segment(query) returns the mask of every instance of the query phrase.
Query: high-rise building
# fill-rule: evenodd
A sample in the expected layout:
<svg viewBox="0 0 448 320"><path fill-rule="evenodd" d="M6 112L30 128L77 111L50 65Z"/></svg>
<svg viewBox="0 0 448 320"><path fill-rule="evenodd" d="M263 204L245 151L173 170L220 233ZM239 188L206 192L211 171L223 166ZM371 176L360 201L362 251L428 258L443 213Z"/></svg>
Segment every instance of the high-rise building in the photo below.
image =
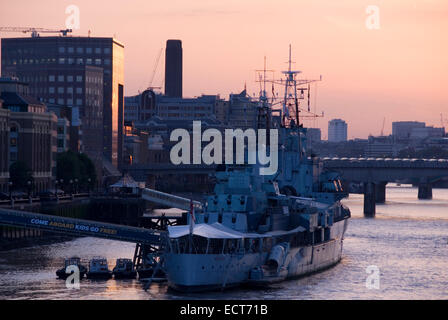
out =
<svg viewBox="0 0 448 320"><path fill-rule="evenodd" d="M6 76L17 76L20 80L30 84L30 94L45 102L67 105L78 106L80 111L80 118L86 138L84 142L89 152L96 152L100 150L105 159L118 167L122 159L124 110L124 46L113 38L93 37L33 37L29 38L8 38L2 39L2 54L1 58L2 74Z"/></svg>
<svg viewBox="0 0 448 320"><path fill-rule="evenodd" d="M183 53L182 44L181 40L168 40L166 47L165 74L165 95L169 97L173 97L182 98L182 90L183 82L182 84L183 70Z"/></svg>
<svg viewBox="0 0 448 320"><path fill-rule="evenodd" d="M329 120L328 129L328 141L331 142L340 142L347 141L347 124L344 120L338 119L334 119L330 121Z"/></svg>

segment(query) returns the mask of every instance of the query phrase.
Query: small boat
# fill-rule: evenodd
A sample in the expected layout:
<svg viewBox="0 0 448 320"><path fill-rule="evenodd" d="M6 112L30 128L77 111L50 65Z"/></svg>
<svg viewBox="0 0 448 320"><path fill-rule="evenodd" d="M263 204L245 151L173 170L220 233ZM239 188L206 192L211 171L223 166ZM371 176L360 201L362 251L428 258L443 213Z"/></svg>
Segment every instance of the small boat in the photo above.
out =
<svg viewBox="0 0 448 320"><path fill-rule="evenodd" d="M67 279L69 275L74 273L74 271L70 272L72 273L67 273L66 271L68 266L77 266L79 269L80 279L82 279L87 272L87 268L83 265L81 263L81 259L78 257L70 257L72 258L65 259L64 266L64 268L62 268L56 271L56 274L58 278L63 279Z"/></svg>
<svg viewBox="0 0 448 320"><path fill-rule="evenodd" d="M135 279L137 275L137 273L135 270L133 261L131 259L127 259L121 258L123 259L117 259L116 265L113 270L113 274L116 280L117 279Z"/></svg>
<svg viewBox="0 0 448 320"><path fill-rule="evenodd" d="M96 257L91 260L90 261L89 266L89 270L87 273L87 278L90 279L104 279L106 280L111 278L112 277L112 273L108 268L108 264L107 259L100 257Z"/></svg>

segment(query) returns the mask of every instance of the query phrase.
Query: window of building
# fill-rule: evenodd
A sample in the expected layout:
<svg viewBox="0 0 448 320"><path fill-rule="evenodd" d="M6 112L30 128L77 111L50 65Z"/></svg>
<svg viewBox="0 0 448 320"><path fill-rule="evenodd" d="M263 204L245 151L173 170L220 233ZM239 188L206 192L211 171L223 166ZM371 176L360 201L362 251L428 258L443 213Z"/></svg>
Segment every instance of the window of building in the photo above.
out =
<svg viewBox="0 0 448 320"><path fill-rule="evenodd" d="M89 65L93 64L92 63L92 59L91 58L87 58L86 60L86 64Z"/></svg>
<svg viewBox="0 0 448 320"><path fill-rule="evenodd" d="M68 58L67 61L67 63L71 65L72 64L74 64L74 59L72 58Z"/></svg>
<svg viewBox="0 0 448 320"><path fill-rule="evenodd" d="M78 47L76 50L78 54L83 54L84 53L84 49L82 47Z"/></svg>
<svg viewBox="0 0 448 320"><path fill-rule="evenodd" d="M95 65L101 65L101 59L95 59Z"/></svg>
<svg viewBox="0 0 448 320"><path fill-rule="evenodd" d="M109 48L104 48L104 53L106 54L110 54L111 53L111 49Z"/></svg>
<svg viewBox="0 0 448 320"><path fill-rule="evenodd" d="M59 105L64 105L65 103L64 99L60 98L57 100Z"/></svg>
<svg viewBox="0 0 448 320"><path fill-rule="evenodd" d="M74 53L74 47L68 47L68 53Z"/></svg>
<svg viewBox="0 0 448 320"><path fill-rule="evenodd" d="M111 61L110 59L105 59L104 62L105 65L110 65Z"/></svg>
<svg viewBox="0 0 448 320"><path fill-rule="evenodd" d="M101 48L95 48L95 54L101 54Z"/></svg>
<svg viewBox="0 0 448 320"><path fill-rule="evenodd" d="M67 82L73 82L73 76L69 75L68 77L67 75Z"/></svg>
<svg viewBox="0 0 448 320"><path fill-rule="evenodd" d="M82 99L76 99L76 105L78 106L82 106Z"/></svg>
<svg viewBox="0 0 448 320"><path fill-rule="evenodd" d="M49 103L55 103L55 99L53 98L51 98L47 101L49 101Z"/></svg>
<svg viewBox="0 0 448 320"><path fill-rule="evenodd" d="M58 143L56 144L58 144L58 148L64 148L64 140L60 139L58 139Z"/></svg>
<svg viewBox="0 0 448 320"><path fill-rule="evenodd" d="M65 53L66 52L65 47L59 47L58 49L59 53Z"/></svg>
<svg viewBox="0 0 448 320"><path fill-rule="evenodd" d="M91 54L93 52L92 48L86 48L86 52L87 54Z"/></svg>
<svg viewBox="0 0 448 320"><path fill-rule="evenodd" d="M55 76L53 75L49 75L49 82L54 82L55 80Z"/></svg>
<svg viewBox="0 0 448 320"><path fill-rule="evenodd" d="M59 58L58 62L59 60L59 64L65 64L65 58Z"/></svg>
<svg viewBox="0 0 448 320"><path fill-rule="evenodd" d="M67 100L67 105L72 106L73 104L73 100L74 99L70 98L68 99Z"/></svg>
<svg viewBox="0 0 448 320"><path fill-rule="evenodd" d="M67 93L69 94L73 94L73 88L72 87L68 87L67 89Z"/></svg>
<svg viewBox="0 0 448 320"><path fill-rule="evenodd" d="M65 75L59 75L58 78L58 82L64 82L65 77L63 76Z"/></svg>
<svg viewBox="0 0 448 320"><path fill-rule="evenodd" d="M58 87L58 94L63 94L65 91L64 87Z"/></svg>
<svg viewBox="0 0 448 320"><path fill-rule="evenodd" d="M49 89L49 94L54 94L55 92L55 88L53 87L49 87L48 91Z"/></svg>
<svg viewBox="0 0 448 320"><path fill-rule="evenodd" d="M82 88L78 88L80 87L76 88L76 93L78 94L82 94L83 91Z"/></svg>
<svg viewBox="0 0 448 320"><path fill-rule="evenodd" d="M76 61L77 65L78 63L79 65L84 63L84 62L82 58L78 58Z"/></svg>
<svg viewBox="0 0 448 320"><path fill-rule="evenodd" d="M79 76L76 76L76 81L78 82L82 82L83 81L83 77L81 75L77 75Z"/></svg>

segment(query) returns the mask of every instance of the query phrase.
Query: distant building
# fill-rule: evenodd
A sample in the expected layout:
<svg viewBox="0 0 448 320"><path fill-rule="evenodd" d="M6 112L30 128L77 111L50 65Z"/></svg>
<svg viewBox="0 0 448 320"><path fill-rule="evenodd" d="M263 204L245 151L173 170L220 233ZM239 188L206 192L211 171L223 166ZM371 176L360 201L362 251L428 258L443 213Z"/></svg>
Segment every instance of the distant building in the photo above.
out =
<svg viewBox="0 0 448 320"><path fill-rule="evenodd" d="M0 192L8 192L9 174L9 138L10 126L9 121L10 123L10 111L2 107L3 100L0 100Z"/></svg>
<svg viewBox="0 0 448 320"><path fill-rule="evenodd" d="M80 107L80 117L84 127L83 132L89 141L90 146L86 145L88 152L102 152L105 158L116 166L121 158L123 140L124 82L124 46L113 38L91 37L57 37L6 38L2 39L2 49L1 60L2 74L6 76L17 76L20 80L30 84L30 95L48 103ZM96 142L102 136L101 146Z"/></svg>
<svg viewBox="0 0 448 320"><path fill-rule="evenodd" d="M68 151L70 148L70 122L65 118L58 118L57 127L57 151L58 153L62 153Z"/></svg>
<svg viewBox="0 0 448 320"><path fill-rule="evenodd" d="M338 119L334 119L330 121L329 120L328 129L328 141L331 142L342 142L347 141L347 124L344 120Z"/></svg>
<svg viewBox="0 0 448 320"><path fill-rule="evenodd" d="M321 141L321 129L319 128L308 128L307 131L307 139L308 143L322 142Z"/></svg>
<svg viewBox="0 0 448 320"><path fill-rule="evenodd" d="M392 135L397 139L409 139L411 136L412 130L418 128L425 128L426 124L424 122L410 121L400 121L398 122L393 122L392 125Z"/></svg>
<svg viewBox="0 0 448 320"><path fill-rule="evenodd" d="M183 70L183 55L182 42L179 40L168 40L166 47L165 72L165 95L169 97L182 98L182 90L183 82L182 84Z"/></svg>
<svg viewBox="0 0 448 320"><path fill-rule="evenodd" d="M385 137L376 137L370 136L368 139L368 144L365 146L364 157L380 158L395 157L398 155L399 151L405 147L405 145L399 144L395 142L391 136Z"/></svg>
<svg viewBox="0 0 448 320"><path fill-rule="evenodd" d="M129 122L130 123L134 123L138 121L139 121L139 111L140 105L141 95L137 95L135 96L125 97L124 105L125 103L124 112L124 119L125 123Z"/></svg>
<svg viewBox="0 0 448 320"><path fill-rule="evenodd" d="M180 98L164 96L156 93L151 90L147 90L141 94L125 98L125 121L134 123L141 122L145 123L155 116L169 120L198 120L215 116L215 105L221 100L219 96L211 95L204 95L194 98Z"/></svg>
<svg viewBox="0 0 448 320"><path fill-rule="evenodd" d="M417 128L413 128L410 135L410 139L424 139L430 137L444 137L445 135L445 128L439 128L431 126L425 126L427 127Z"/></svg>
<svg viewBox="0 0 448 320"><path fill-rule="evenodd" d="M79 107L74 106L72 107L50 103L47 102L46 104L48 112L53 112L58 118L58 145L64 145L63 149L67 152L67 148L75 153L82 152L82 135L81 122L79 118ZM62 130L64 133L68 134L68 137L60 136ZM65 139L65 141L59 141L59 139Z"/></svg>
<svg viewBox="0 0 448 320"><path fill-rule="evenodd" d="M227 118L228 120L226 124L231 127L235 128L239 128L244 130L250 128L258 128L258 122L259 108L258 110L259 102L254 100L249 96L247 95L247 91L243 90L240 94L230 94L229 99L229 105Z"/></svg>

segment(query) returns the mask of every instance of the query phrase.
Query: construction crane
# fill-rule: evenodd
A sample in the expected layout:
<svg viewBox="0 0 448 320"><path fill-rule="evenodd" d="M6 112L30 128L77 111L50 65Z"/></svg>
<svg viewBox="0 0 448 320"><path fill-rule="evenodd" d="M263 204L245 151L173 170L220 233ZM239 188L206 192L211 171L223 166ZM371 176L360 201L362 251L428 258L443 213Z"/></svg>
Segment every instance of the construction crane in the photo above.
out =
<svg viewBox="0 0 448 320"><path fill-rule="evenodd" d="M386 118L384 116L382 127L380 136L384 136L384 131Z"/></svg>
<svg viewBox="0 0 448 320"><path fill-rule="evenodd" d="M448 120L444 120L442 112L440 115L441 123L442 128L445 127L445 122L448 126Z"/></svg>
<svg viewBox="0 0 448 320"><path fill-rule="evenodd" d="M64 36L67 36L69 32L70 34L72 31L72 29L65 29L61 30L51 29L40 28L28 27L0 27L0 33L3 32L8 32L27 33L31 33L32 38L37 37L39 37L40 33L60 33Z"/></svg>
<svg viewBox="0 0 448 320"><path fill-rule="evenodd" d="M161 87L153 87L152 85L158 68L159 64L163 51L163 46L160 50L157 58L155 64L151 77L149 84L148 89L161 89Z"/></svg>

